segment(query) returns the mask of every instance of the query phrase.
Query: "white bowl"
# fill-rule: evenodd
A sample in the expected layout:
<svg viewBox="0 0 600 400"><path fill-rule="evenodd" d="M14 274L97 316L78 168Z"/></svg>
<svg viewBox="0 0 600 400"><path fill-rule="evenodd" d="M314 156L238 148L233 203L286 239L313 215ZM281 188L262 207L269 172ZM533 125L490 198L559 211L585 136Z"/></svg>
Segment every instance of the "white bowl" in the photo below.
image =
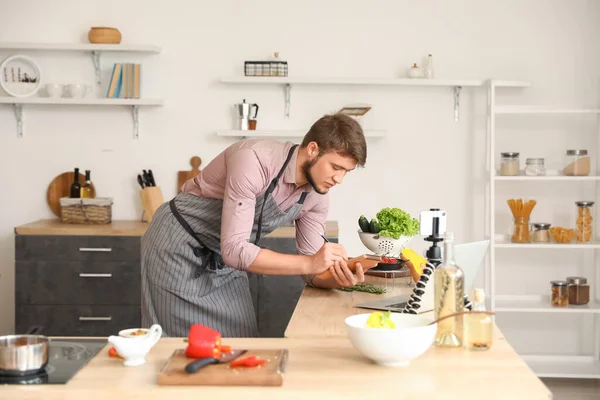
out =
<svg viewBox="0 0 600 400"><path fill-rule="evenodd" d="M437 328L437 324L428 325L433 319L418 315L397 313L392 313L390 317L396 325L396 329L380 328L370 328L366 327L367 320L371 314L365 313L348 317L345 321L351 343L363 355L377 364L385 366L408 366L411 360L418 358L428 350L434 341Z"/></svg>
<svg viewBox="0 0 600 400"><path fill-rule="evenodd" d="M364 246L378 256L390 255L398 258L405 246L406 247L413 237L407 236L401 236L397 239L389 237L380 236L374 233L368 233L358 230L359 237Z"/></svg>

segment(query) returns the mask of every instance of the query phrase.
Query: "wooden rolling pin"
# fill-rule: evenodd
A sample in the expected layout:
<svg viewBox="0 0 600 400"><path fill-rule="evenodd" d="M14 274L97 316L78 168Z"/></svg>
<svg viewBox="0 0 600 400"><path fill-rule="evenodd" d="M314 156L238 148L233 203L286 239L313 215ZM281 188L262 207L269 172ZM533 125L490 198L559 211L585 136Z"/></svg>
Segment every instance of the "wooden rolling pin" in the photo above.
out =
<svg viewBox="0 0 600 400"><path fill-rule="evenodd" d="M363 255L356 257L348 259L347 265L353 273L356 271L356 263L360 263L364 271L373 268L379 264L382 260L382 257L373 255L363 254ZM329 269L315 276L321 279L328 279L333 277Z"/></svg>

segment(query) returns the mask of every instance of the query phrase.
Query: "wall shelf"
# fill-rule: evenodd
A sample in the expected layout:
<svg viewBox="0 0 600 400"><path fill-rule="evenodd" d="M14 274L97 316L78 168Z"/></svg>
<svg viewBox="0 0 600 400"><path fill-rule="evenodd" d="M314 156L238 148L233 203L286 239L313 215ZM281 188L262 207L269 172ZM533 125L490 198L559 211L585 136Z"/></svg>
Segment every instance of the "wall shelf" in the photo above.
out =
<svg viewBox="0 0 600 400"><path fill-rule="evenodd" d="M240 76L236 77L221 77L220 82L226 84L243 84L284 85L285 115L288 119L290 115L291 91L292 85L352 85L375 86L410 86L433 87L442 87L453 88L454 98L454 111L455 121L459 121L460 95L462 87L481 87L488 81L482 80L461 80L427 79L391 78L347 78L325 77L265 77ZM529 82L517 81L494 81L497 86L517 88L522 88L530 86Z"/></svg>
<svg viewBox="0 0 600 400"><path fill-rule="evenodd" d="M570 305L567 307L552 307L549 296L526 296L500 295L496 297L496 311L509 312L515 312L528 313L532 312L536 313L540 312L545 313L600 313L600 303L591 299L589 303L585 305Z"/></svg>
<svg viewBox="0 0 600 400"><path fill-rule="evenodd" d="M96 83L101 85L101 66L100 57L102 52L124 52L158 54L163 50L159 47L154 45L114 44L103 44L81 43L39 43L17 42L5 42L0 44L0 51L7 50L42 51L62 51L85 52L90 52L95 71Z"/></svg>
<svg viewBox="0 0 600 400"><path fill-rule="evenodd" d="M507 105L500 105L495 107L495 115L538 114L600 114L600 109L590 108L564 108L544 106L529 106Z"/></svg>
<svg viewBox="0 0 600 400"><path fill-rule="evenodd" d="M530 182L534 181L545 182L554 182L558 181L562 182L569 181L575 182L596 181L600 181L600 176L572 176L556 175L554 176L496 176L493 180L500 181L526 181Z"/></svg>
<svg viewBox="0 0 600 400"><path fill-rule="evenodd" d="M600 379L600 364L594 357L590 356L532 355L522 355L523 359L538 377L547 378L569 378L596 379Z"/></svg>
<svg viewBox="0 0 600 400"><path fill-rule="evenodd" d="M134 139L139 139L139 107L162 106L164 102L160 99L120 99L98 98L83 98L79 99L69 98L52 98L32 97L28 98L8 97L0 97L0 104L6 104L13 105L15 110L15 114L17 121L17 137L23 138L23 105L70 105L93 106L131 106L133 125L133 135Z"/></svg>
<svg viewBox="0 0 600 400"><path fill-rule="evenodd" d="M235 137L248 138L253 137L294 138L303 137L308 131L294 130L285 131L283 130L249 130L245 131L239 130L228 130L226 131L220 131L216 132L217 136L226 137ZM365 130L364 133L366 138L380 138L386 136L387 132L383 130Z"/></svg>

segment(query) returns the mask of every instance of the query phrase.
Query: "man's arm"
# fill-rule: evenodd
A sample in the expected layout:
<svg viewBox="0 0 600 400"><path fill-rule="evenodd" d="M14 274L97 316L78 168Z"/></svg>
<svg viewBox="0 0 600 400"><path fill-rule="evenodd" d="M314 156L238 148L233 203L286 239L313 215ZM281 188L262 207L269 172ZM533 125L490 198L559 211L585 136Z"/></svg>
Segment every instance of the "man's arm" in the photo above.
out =
<svg viewBox="0 0 600 400"><path fill-rule="evenodd" d="M320 234L324 235L329 203L328 196L323 196L315 206L296 221L296 234L297 252L300 254L313 254L318 252L325 243ZM302 277L308 285L317 287L331 289L343 286L351 286L364 280L364 276L362 273L362 268L358 267L356 276L355 277L346 265L344 260L330 267L333 277L326 279L322 279L315 276L315 274L304 274ZM347 257L344 250L345 259Z"/></svg>
<svg viewBox="0 0 600 400"><path fill-rule="evenodd" d="M249 241L254 222L256 199L270 183L259 160L253 150L245 149L233 154L227 161L227 175L223 201L221 232L221 252L225 264L232 268L249 272L271 275L300 275L315 271L322 272L328 268L321 262L316 266L315 258L308 255L296 255L282 254L260 248ZM335 259L335 255L329 255L331 259Z"/></svg>

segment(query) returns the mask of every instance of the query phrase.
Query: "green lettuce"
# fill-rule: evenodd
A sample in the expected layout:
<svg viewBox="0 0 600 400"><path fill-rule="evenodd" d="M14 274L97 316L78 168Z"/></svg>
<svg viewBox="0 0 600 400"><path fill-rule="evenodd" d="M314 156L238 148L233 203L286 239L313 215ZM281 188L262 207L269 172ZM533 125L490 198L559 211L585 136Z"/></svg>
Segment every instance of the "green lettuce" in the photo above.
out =
<svg viewBox="0 0 600 400"><path fill-rule="evenodd" d="M419 231L419 222L417 219L413 218L407 213L398 208L383 208L376 216L381 230L378 235L397 239L401 236L416 236Z"/></svg>

